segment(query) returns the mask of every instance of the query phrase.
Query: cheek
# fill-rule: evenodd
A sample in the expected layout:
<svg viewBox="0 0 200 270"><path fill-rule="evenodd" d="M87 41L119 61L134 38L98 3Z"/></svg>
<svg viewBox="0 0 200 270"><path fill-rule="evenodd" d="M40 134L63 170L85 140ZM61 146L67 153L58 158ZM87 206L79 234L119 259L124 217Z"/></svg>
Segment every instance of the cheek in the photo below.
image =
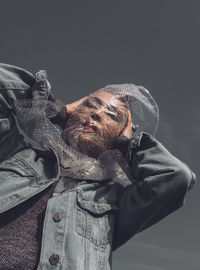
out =
<svg viewBox="0 0 200 270"><path fill-rule="evenodd" d="M122 125L118 124L117 124L113 130L114 130L113 134L114 132L114 137L119 136L121 133L123 129Z"/></svg>
<svg viewBox="0 0 200 270"><path fill-rule="evenodd" d="M110 121L105 124L104 125L104 133L106 136L108 140L111 140L114 139L117 135L118 137L123 129L122 125L121 124Z"/></svg>
<svg viewBox="0 0 200 270"><path fill-rule="evenodd" d="M90 112L90 108L89 108L85 106L82 106L75 111L75 112L79 114L89 114Z"/></svg>
<svg viewBox="0 0 200 270"><path fill-rule="evenodd" d="M75 123L77 124L82 121L85 116L86 115L87 115L85 111L83 110L77 110L79 111L75 111L70 117L68 121L68 124Z"/></svg>

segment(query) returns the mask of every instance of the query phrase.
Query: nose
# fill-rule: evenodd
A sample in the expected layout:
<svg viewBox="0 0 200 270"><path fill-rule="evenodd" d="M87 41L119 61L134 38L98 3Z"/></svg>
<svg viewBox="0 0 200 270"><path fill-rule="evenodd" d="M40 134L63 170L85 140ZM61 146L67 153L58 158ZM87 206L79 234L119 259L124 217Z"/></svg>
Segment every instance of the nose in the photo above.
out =
<svg viewBox="0 0 200 270"><path fill-rule="evenodd" d="M96 113L92 113L91 116L92 119L96 121L100 121L101 120L100 116Z"/></svg>

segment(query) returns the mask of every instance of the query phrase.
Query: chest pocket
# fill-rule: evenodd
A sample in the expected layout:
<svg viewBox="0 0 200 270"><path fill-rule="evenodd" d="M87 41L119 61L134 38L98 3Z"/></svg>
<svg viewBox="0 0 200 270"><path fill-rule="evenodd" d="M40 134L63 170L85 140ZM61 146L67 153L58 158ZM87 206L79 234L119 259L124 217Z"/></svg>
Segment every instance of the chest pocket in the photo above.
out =
<svg viewBox="0 0 200 270"><path fill-rule="evenodd" d="M98 246L104 246L108 243L112 241L112 236L115 216L118 208L114 205L106 203L100 203L93 201L85 200L81 193L77 193L77 198L76 221L76 232L81 236L87 239L95 245Z"/></svg>

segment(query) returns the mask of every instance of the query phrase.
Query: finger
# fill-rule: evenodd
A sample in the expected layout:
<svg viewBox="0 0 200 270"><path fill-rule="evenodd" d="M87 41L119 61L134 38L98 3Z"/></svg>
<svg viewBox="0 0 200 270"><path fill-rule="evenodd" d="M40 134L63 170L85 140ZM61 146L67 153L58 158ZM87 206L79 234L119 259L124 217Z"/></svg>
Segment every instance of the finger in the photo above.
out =
<svg viewBox="0 0 200 270"><path fill-rule="evenodd" d="M130 110L127 110L128 117L127 124L128 126L129 124L134 132L138 129L137 128L136 126L132 121L132 119Z"/></svg>
<svg viewBox="0 0 200 270"><path fill-rule="evenodd" d="M66 107L67 114L72 114L80 105L87 97L87 96L84 97L78 100L73 102L74 103L67 104Z"/></svg>
<svg viewBox="0 0 200 270"><path fill-rule="evenodd" d="M75 102L78 107L87 97L88 96L86 96L82 98Z"/></svg>
<svg viewBox="0 0 200 270"><path fill-rule="evenodd" d="M132 120L130 111L128 108L127 113L127 126L132 126Z"/></svg>

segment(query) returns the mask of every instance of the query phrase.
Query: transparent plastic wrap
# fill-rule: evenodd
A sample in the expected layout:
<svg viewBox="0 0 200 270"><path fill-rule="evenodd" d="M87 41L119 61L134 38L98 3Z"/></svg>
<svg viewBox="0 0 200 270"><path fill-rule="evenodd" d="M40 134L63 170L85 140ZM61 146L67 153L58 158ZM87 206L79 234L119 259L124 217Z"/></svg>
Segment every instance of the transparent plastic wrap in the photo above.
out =
<svg viewBox="0 0 200 270"><path fill-rule="evenodd" d="M95 180L99 181L116 177L126 180L131 178L129 171L129 167L124 157L118 149L111 149L112 141L117 137L121 135L127 123L127 110L130 109L133 124L138 127L134 133L145 132L155 135L158 126L159 118L158 106L148 91L143 87L138 87L133 84L120 84L118 85L109 85L89 95L78 107L62 125L62 129L54 120L61 113L66 106L61 101L53 100L44 95L39 95L36 90L33 93L33 98L28 100L17 100L15 103L15 108L19 124L22 130L33 140L38 143L43 149L51 149L58 157L62 175L77 179Z"/></svg>

